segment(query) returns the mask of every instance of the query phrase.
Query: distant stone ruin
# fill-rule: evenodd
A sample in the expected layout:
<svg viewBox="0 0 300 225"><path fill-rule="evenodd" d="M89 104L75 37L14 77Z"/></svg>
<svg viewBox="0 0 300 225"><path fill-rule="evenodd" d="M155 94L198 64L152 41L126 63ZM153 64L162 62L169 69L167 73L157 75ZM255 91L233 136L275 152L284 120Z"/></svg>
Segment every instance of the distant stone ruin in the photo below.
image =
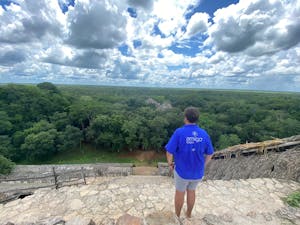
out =
<svg viewBox="0 0 300 225"><path fill-rule="evenodd" d="M170 103L166 102L162 103L162 104L158 102L151 98L148 98L146 101L147 104L150 104L155 106L157 110L164 111L170 109L172 109L172 105Z"/></svg>

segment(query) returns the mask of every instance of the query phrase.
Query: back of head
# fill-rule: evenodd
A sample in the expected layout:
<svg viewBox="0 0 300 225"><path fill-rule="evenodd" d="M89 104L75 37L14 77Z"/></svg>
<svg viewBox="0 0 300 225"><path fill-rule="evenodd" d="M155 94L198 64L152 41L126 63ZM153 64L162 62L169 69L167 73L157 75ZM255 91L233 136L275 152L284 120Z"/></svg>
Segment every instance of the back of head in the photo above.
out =
<svg viewBox="0 0 300 225"><path fill-rule="evenodd" d="M191 123L196 123L198 121L199 117L199 110L197 108L193 107L187 107L184 111L184 115L187 120Z"/></svg>

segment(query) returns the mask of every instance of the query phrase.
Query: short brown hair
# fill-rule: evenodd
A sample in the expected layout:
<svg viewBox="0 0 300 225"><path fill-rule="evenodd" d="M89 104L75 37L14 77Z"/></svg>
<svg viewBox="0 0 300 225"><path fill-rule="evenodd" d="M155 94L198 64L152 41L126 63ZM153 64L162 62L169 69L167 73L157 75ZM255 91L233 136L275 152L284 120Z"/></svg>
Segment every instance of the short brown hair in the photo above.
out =
<svg viewBox="0 0 300 225"><path fill-rule="evenodd" d="M199 117L199 110L197 108L193 107L187 107L184 111L184 115L187 120L191 123L196 123L198 121Z"/></svg>

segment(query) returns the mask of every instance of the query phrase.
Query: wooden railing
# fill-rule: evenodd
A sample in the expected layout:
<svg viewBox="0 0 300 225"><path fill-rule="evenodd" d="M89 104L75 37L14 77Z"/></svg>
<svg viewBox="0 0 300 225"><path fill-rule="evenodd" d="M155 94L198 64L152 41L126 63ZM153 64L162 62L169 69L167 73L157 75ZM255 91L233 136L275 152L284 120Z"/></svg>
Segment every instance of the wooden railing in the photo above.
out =
<svg viewBox="0 0 300 225"><path fill-rule="evenodd" d="M64 171L57 172L53 166L52 168L52 173L47 174L42 176L30 177L22 177L10 179L0 179L0 183L23 182L28 184L22 186L28 186L24 188L9 189L0 191L0 203L4 203L21 197L25 195L26 196L32 194L34 189L47 188L51 187L57 189L62 187L67 186L82 184L86 184L86 175L82 166L80 170ZM38 185L41 183L45 183L45 185ZM27 182L31 181L31 184ZM15 187L16 185L11 184Z"/></svg>

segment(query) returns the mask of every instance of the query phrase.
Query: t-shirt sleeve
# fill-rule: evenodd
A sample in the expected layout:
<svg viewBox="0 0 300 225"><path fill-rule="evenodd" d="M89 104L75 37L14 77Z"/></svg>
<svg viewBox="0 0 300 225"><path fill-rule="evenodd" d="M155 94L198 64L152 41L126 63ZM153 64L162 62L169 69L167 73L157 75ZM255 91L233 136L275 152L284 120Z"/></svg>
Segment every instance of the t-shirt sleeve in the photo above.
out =
<svg viewBox="0 0 300 225"><path fill-rule="evenodd" d="M214 149L210 138L208 134L207 136L207 138L206 145L207 145L205 150L205 154L208 155L212 155L214 153Z"/></svg>
<svg viewBox="0 0 300 225"><path fill-rule="evenodd" d="M174 154L176 151L178 147L179 140L178 135L178 130L176 130L171 137L169 141L165 147L166 151L167 151L172 154Z"/></svg>

